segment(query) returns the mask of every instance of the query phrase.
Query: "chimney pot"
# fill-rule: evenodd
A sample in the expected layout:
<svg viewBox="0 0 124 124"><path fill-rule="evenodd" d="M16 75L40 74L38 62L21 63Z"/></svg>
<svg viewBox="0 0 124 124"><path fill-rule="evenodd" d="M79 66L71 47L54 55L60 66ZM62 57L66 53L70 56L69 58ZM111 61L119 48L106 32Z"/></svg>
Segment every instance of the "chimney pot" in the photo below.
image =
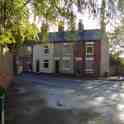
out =
<svg viewBox="0 0 124 124"><path fill-rule="evenodd" d="M84 29L84 25L82 21L83 20L79 20L78 26L78 30L81 31L85 30Z"/></svg>

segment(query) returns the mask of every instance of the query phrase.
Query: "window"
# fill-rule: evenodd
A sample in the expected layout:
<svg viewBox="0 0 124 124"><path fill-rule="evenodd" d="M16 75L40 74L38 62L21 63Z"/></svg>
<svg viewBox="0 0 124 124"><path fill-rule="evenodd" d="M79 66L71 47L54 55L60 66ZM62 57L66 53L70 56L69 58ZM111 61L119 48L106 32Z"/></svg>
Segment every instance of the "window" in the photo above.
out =
<svg viewBox="0 0 124 124"><path fill-rule="evenodd" d="M71 55L72 51L72 46L68 44L67 44L63 46L63 54L66 55Z"/></svg>
<svg viewBox="0 0 124 124"><path fill-rule="evenodd" d="M86 61L85 66L85 72L88 73L94 73L94 65L93 61Z"/></svg>
<svg viewBox="0 0 124 124"><path fill-rule="evenodd" d="M44 60L43 64L44 68L48 68L49 66L49 61L48 60Z"/></svg>
<svg viewBox="0 0 124 124"><path fill-rule="evenodd" d="M63 60L63 66L64 70L68 70L72 67L71 66L70 60Z"/></svg>
<svg viewBox="0 0 124 124"><path fill-rule="evenodd" d="M44 49L44 53L47 54L49 53L49 49L48 46L45 46Z"/></svg>
<svg viewBox="0 0 124 124"><path fill-rule="evenodd" d="M93 56L94 54L94 46L92 45L86 45L86 51L85 52L86 56Z"/></svg>

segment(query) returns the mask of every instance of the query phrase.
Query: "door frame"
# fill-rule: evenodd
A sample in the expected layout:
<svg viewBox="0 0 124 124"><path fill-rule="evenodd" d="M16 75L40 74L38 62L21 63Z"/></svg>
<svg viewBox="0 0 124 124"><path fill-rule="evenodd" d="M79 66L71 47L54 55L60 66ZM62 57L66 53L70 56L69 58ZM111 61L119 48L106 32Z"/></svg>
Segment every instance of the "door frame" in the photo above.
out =
<svg viewBox="0 0 124 124"><path fill-rule="evenodd" d="M60 73L60 60L55 60L55 73Z"/></svg>

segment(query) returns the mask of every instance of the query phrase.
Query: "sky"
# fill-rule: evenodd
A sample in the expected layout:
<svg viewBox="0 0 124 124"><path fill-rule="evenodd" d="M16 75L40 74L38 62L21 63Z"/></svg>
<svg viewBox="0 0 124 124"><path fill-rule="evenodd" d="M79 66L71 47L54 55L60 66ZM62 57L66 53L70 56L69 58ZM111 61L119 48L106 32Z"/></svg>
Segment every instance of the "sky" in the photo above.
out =
<svg viewBox="0 0 124 124"><path fill-rule="evenodd" d="M74 6L74 14L75 12L77 17L76 22L76 28L80 19L81 19L84 25L84 29L99 29L100 27L99 23L100 25L99 20L99 19L94 17L90 15L89 15L87 11L82 14L79 13L76 6L75 8Z"/></svg>
<svg viewBox="0 0 124 124"><path fill-rule="evenodd" d="M77 7L75 6L74 5L73 10L77 17L76 20L76 30L78 27L78 23L80 19L81 19L84 25L84 29L100 29L100 19L98 17L96 18L90 15L89 15L87 11L83 14L80 14L78 11ZM58 27L52 24L50 24L49 29L50 33L51 32L57 31ZM39 19L37 16L36 22L35 22L38 28L42 27L41 26L41 23L43 22L39 21ZM107 31L109 31L113 30L112 26L107 26ZM100 8L101 4L101 0L97 0L97 6L99 6ZM33 22L33 17L31 14L30 18L30 22ZM65 22L65 30L67 30L67 25Z"/></svg>
<svg viewBox="0 0 124 124"><path fill-rule="evenodd" d="M84 25L84 29L99 29L100 27L98 18L96 19L95 17L93 20L93 17L90 17L92 16L87 13L89 12L85 12L83 15L79 13L77 7L75 6L74 5L73 10L77 17L76 18L76 28L77 28L79 20L81 19ZM39 21L39 17L37 17L36 20L35 24L36 24L38 28L41 27L41 23L43 22ZM56 26L51 24L49 28L50 31L57 31L57 27ZM33 15L30 15L29 21L32 23L33 21ZM65 31L67 29L66 22L65 24ZM101 0L97 0L99 1Z"/></svg>
<svg viewBox="0 0 124 124"><path fill-rule="evenodd" d="M81 19L84 25L84 29L99 29L100 27L98 17L96 20L94 17L94 20L92 16L91 18L88 14L89 13L84 13L86 14L82 15L78 13L77 14L76 24L76 28L77 28L79 20ZM57 27L53 25L50 25L50 31L57 31ZM41 26L41 22L38 21L38 17L36 20L36 23L39 28ZM66 23L65 25L65 31L67 28ZM30 21L32 22L33 17Z"/></svg>

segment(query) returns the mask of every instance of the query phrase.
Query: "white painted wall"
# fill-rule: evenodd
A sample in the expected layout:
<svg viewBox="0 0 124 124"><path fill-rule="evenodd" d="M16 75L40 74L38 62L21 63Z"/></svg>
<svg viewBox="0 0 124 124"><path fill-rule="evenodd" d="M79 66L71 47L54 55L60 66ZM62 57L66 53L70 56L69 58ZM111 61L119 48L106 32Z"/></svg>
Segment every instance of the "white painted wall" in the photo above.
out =
<svg viewBox="0 0 124 124"><path fill-rule="evenodd" d="M74 62L73 57L74 59L73 54L73 49L74 43L58 43L54 44L54 57L55 61L57 58L60 62L60 68L59 69L60 73L73 74L74 73L74 69L73 65L74 67ZM69 65L65 63L66 59L68 61ZM68 46L69 47L66 46L67 44Z"/></svg>
<svg viewBox="0 0 124 124"><path fill-rule="evenodd" d="M54 62L53 55L54 49L53 48L53 44L49 44L51 43L47 44L42 44L34 45L33 50L33 71L36 72L36 61L39 60L40 66L39 70L41 71L39 72L48 73L53 73L54 71L54 66L53 68L54 63L52 62ZM44 60L48 60L49 61L49 65L48 68L44 68ZM48 46L49 50L49 53L47 54L44 53L44 46Z"/></svg>
<svg viewBox="0 0 124 124"><path fill-rule="evenodd" d="M101 41L101 60L100 71L100 75L103 76L104 76L106 71L107 72L109 73L109 52L108 45L106 41Z"/></svg>

